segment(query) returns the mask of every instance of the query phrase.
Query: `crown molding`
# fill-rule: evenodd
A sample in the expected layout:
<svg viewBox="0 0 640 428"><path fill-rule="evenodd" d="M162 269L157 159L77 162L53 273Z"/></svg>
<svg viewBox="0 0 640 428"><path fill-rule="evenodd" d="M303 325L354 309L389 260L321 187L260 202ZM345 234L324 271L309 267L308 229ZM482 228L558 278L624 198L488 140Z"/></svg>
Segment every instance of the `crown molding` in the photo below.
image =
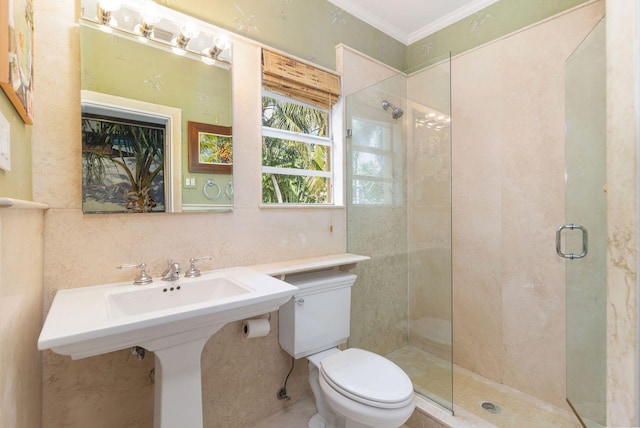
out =
<svg viewBox="0 0 640 428"><path fill-rule="evenodd" d="M412 44L444 28L469 16L497 2L499 0L475 0L470 3L415 31L411 33L407 36L407 45Z"/></svg>
<svg viewBox="0 0 640 428"><path fill-rule="evenodd" d="M392 37L407 46L443 28L469 16L470 15L498 1L499 0L475 0L470 3L419 29L411 33L409 33L389 23L365 8L355 4L348 0L328 0L329 2L342 9L364 22Z"/></svg>
<svg viewBox="0 0 640 428"><path fill-rule="evenodd" d="M370 11L358 5L353 3L349 0L326 0L349 13L358 19L366 23L392 37L405 45L408 45L409 34L374 14Z"/></svg>

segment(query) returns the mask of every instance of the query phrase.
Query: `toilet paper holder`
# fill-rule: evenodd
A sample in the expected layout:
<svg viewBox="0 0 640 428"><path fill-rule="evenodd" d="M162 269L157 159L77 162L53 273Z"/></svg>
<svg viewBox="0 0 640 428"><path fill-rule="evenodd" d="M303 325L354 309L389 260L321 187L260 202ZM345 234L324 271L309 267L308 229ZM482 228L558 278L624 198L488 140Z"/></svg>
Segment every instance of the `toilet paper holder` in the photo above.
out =
<svg viewBox="0 0 640 428"><path fill-rule="evenodd" d="M255 318L251 319L243 320L242 325L242 333L244 337L248 339L267 336L269 334L270 330L271 313L269 313L267 317Z"/></svg>

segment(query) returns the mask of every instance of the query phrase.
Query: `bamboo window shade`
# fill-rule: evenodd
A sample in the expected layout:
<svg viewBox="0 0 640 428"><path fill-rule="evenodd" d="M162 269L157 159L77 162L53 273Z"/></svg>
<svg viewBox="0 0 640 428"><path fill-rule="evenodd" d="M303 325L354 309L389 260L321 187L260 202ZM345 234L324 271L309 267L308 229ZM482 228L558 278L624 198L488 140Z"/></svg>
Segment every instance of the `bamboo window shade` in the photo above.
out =
<svg viewBox="0 0 640 428"><path fill-rule="evenodd" d="M262 56L263 67L262 80L263 87L276 93L328 110L336 103L340 95L340 78L336 75L286 56L262 49Z"/></svg>

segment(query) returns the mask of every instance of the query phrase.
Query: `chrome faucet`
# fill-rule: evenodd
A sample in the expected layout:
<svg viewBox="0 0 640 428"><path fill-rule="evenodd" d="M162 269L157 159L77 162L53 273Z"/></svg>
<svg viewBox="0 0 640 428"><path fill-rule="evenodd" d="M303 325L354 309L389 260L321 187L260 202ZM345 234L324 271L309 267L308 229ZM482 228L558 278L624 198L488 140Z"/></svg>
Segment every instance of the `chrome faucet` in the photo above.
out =
<svg viewBox="0 0 640 428"><path fill-rule="evenodd" d="M153 282L152 277L146 273L146 268L147 266L144 262L139 264L133 265L135 264L125 264L117 266L118 269L124 269L137 268L142 269L140 273L134 280L133 284L138 285L142 285L149 284Z"/></svg>
<svg viewBox="0 0 640 428"><path fill-rule="evenodd" d="M201 274L200 270L197 269L195 265L196 262L204 260L211 260L211 256L203 256L205 257L195 258L190 258L190 268L186 271L184 276L190 278L192 278L199 277Z"/></svg>
<svg viewBox="0 0 640 428"><path fill-rule="evenodd" d="M167 269L162 273L162 280L167 281L175 281L179 279L181 271L181 267L179 263L175 263L172 259L168 259L167 263L168 263Z"/></svg>

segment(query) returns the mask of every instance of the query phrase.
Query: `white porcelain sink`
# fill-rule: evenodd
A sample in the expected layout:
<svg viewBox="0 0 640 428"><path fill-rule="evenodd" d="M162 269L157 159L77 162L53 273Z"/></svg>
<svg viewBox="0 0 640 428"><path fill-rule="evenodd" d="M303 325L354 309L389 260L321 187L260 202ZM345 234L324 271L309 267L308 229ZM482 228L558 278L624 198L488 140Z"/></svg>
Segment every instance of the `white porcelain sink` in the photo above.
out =
<svg viewBox="0 0 640 428"><path fill-rule="evenodd" d="M134 289L116 290L105 292L110 318L116 318L145 314L170 309L178 309L184 306L207 302L213 303L227 298L250 293L251 289L225 276L220 276L201 281L192 281L186 280L175 283L155 283L148 286L139 286Z"/></svg>
<svg viewBox="0 0 640 428"><path fill-rule="evenodd" d="M157 279L150 285L135 285L120 283L86 287L58 291L46 319L38 341L38 349L47 349L77 359L137 346L154 352L156 364L154 427L188 426L192 428L202 427L202 413L200 359L202 350L207 340L227 323L255 316L276 310L292 296L296 288L272 277L247 268L239 267L208 272L197 278L181 278L177 281L167 282Z"/></svg>

